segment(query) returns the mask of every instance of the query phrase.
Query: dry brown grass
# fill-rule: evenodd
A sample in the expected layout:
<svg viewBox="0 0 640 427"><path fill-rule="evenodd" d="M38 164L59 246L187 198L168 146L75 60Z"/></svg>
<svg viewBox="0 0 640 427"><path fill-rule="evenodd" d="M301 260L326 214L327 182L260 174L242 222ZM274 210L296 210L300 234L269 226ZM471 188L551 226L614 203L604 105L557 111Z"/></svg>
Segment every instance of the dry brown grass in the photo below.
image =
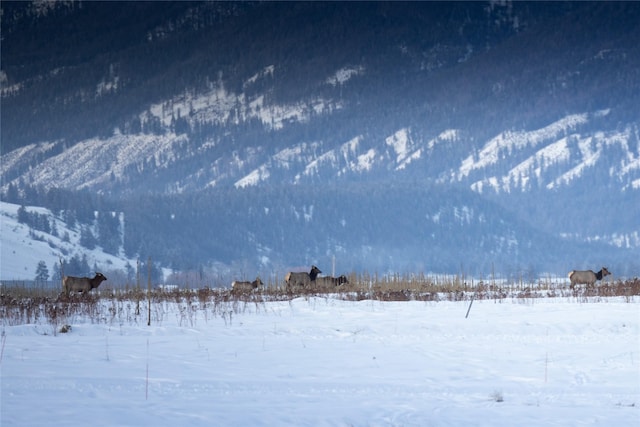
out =
<svg viewBox="0 0 640 427"><path fill-rule="evenodd" d="M146 289L129 288L113 289L105 287L91 293L65 295L51 289L21 286L3 287L0 297L0 315L3 325L36 324L49 324L53 334L68 331L71 323L79 316L96 323L113 324L136 323L141 322L149 316L151 322L157 323L167 319L171 312L169 305L178 304L180 325L193 325L196 321L198 311L203 311L205 316L222 317L226 323L233 322L233 316L250 308L258 311L264 308L264 303L271 301L285 301L300 297L307 298L315 296L353 301L366 300L395 301L457 301L475 299L505 299L524 300L553 297L566 297L581 301L594 301L606 297L624 297L627 302L635 302L635 297L640 296L640 279L608 282L590 288L578 287L572 290L566 285L546 281L530 284L501 284L491 281L484 281L468 283L458 277L446 278L436 278L423 276L382 278L366 275L360 276L350 275L348 284L329 291L310 288L288 291L282 286L268 284L262 292L231 293L230 289L214 288L161 290L155 289L148 293Z"/></svg>

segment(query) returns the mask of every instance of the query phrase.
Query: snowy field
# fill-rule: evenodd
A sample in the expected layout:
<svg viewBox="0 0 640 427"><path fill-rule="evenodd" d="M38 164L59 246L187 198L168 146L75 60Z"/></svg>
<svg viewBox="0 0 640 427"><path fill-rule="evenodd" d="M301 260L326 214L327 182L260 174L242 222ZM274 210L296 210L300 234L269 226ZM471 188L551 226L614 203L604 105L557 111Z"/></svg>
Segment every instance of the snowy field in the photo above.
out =
<svg viewBox="0 0 640 427"><path fill-rule="evenodd" d="M141 317L117 321L79 317L68 319L73 330L63 334L47 323L11 325L3 318L1 365L1 426L379 426L640 426L640 301L617 298L578 299L574 298L515 299L474 301L468 318L464 318L470 302L414 302L347 301L315 297L283 302L239 304L229 311L191 310L183 304L165 303L152 309L152 326L147 326L145 309ZM126 301L120 308L130 311Z"/></svg>

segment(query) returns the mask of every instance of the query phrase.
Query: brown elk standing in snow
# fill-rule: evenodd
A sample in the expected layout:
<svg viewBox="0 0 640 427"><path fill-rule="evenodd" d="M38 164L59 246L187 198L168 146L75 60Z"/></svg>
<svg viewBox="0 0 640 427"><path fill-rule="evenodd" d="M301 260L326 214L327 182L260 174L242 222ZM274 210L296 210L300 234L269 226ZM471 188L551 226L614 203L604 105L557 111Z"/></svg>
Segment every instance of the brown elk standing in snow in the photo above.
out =
<svg viewBox="0 0 640 427"><path fill-rule="evenodd" d="M94 278L82 277L64 276L63 281L62 288L64 293L68 295L71 292L77 292L86 293L99 286L102 282L108 279L101 273L97 272Z"/></svg>
<svg viewBox="0 0 640 427"><path fill-rule="evenodd" d="M596 281L600 281L606 276L611 274L605 266L601 270L595 273L591 270L581 271L572 270L568 275L570 282L570 288L573 289L576 284L585 284L588 286L593 286Z"/></svg>

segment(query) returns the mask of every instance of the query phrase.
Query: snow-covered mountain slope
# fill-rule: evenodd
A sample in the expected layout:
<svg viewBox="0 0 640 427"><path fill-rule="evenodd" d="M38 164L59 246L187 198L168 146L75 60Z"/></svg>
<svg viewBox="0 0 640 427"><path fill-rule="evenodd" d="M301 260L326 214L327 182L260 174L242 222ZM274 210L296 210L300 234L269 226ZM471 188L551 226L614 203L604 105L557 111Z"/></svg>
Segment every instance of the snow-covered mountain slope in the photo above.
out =
<svg viewBox="0 0 640 427"><path fill-rule="evenodd" d="M401 4L344 2L216 2L163 4L152 2L100 2L52 4L45 14L28 2L2 2L3 44L0 75L2 138L0 193L7 201L73 210L76 194L65 193L66 204L49 195L57 189L95 197L93 210L108 209L125 212L126 236L123 249L130 257L152 255L166 265L196 269L216 262L265 265L262 259L301 266L328 254L343 253L353 265L372 267L371 250L385 266L437 264L455 270L463 257L486 267L496 258L507 264L549 264L550 258L541 247L567 242L566 253L553 253L554 268L567 269L561 262L601 263L603 258L627 264L637 246L640 187L640 94L640 3L628 2L410 2ZM491 224L476 221L467 229L448 217L469 205ZM291 213L314 213L306 227L291 225ZM416 232L441 209L438 223ZM391 199L398 213L388 213L386 199Z"/></svg>
<svg viewBox="0 0 640 427"><path fill-rule="evenodd" d="M34 280L38 263L43 260L46 264L51 278L55 267L62 259L67 261L75 256L81 259L86 258L87 264L92 268L96 267L100 271L120 270L124 271L127 263L132 266L136 265L136 260L128 260L121 256L116 256L103 252L99 246L94 249L86 249L79 244L80 234L77 230L70 228L59 218L55 217L50 210L39 207L25 207L27 211L46 216L49 221L54 224L55 234L32 230L29 226L18 221L18 210L21 206L0 201L0 280Z"/></svg>
<svg viewBox="0 0 640 427"><path fill-rule="evenodd" d="M579 127L588 124L591 116L597 117L606 116L608 111L602 111L592 114L578 114L565 117L540 129L529 131L506 131L487 141L477 154L470 155L463 160L457 174L458 181L471 181L471 188L478 192L489 191L501 192L522 191L543 187L550 190L563 186L569 186L582 177L589 168L604 168L608 170L610 188L616 188L620 190L640 190L640 131L637 124L630 125L621 130L604 131L581 133ZM480 180L474 181L473 177L483 176Z"/></svg>
<svg viewBox="0 0 640 427"><path fill-rule="evenodd" d="M127 181L127 170L141 172L147 165L152 164L156 167L169 166L185 138L171 134L167 135L125 135L117 134L108 138L92 138L81 142L68 148L64 148L64 142L33 144L14 151L2 157L2 164L0 170L4 176L18 175L16 182L20 180L39 186L58 186L63 188L96 190L107 188L114 180ZM37 163L37 159L44 159L35 167L25 166ZM48 153L61 151L59 154L48 157ZM16 172L24 169L22 174Z"/></svg>
<svg viewBox="0 0 640 427"><path fill-rule="evenodd" d="M408 128L402 128L382 138L358 136L332 146L331 141L310 141L283 148L271 154L272 149L261 141L229 151L223 147L234 144L223 140L197 146L184 134L148 135L144 134L130 135L117 134L108 138L92 138L67 148L60 142L33 144L3 155L0 170L6 179L4 190L9 183L28 182L34 185L98 191L143 191L148 181L136 177L148 175L167 193L198 189L198 185L243 187L284 181L294 184L319 182L369 174L373 178L400 171L424 178L462 183L480 193L491 191L498 193L523 192L538 188L581 187L580 179L590 170L606 168L610 188L626 191L640 190L640 131L637 124L630 124L621 129L602 131L588 131L607 111L593 113L585 113L566 116L539 129L502 132L483 143L477 152L469 136L459 129L444 129L432 138ZM459 160L451 157L450 146L469 147L465 152L458 148ZM210 159L211 165L203 166L202 159Z"/></svg>
<svg viewBox="0 0 640 427"><path fill-rule="evenodd" d="M253 120L257 120L268 129L273 130L281 129L289 122L308 122L312 115L328 113L341 109L344 105L339 100L327 99L318 96L303 102L288 103L268 102L267 98L268 94L259 91L253 95L249 95L258 84L269 85L274 73L274 66L270 65L249 78L242 83L242 92L238 93L232 92L227 89L222 78L215 82L208 82L207 89L199 92L187 91L163 102L152 104L146 111L139 113L142 121L156 118L168 129L176 119L188 115L190 121L204 121L217 124L238 124ZM346 70L340 69L327 79L327 85L343 84L358 73L354 70L350 73Z"/></svg>

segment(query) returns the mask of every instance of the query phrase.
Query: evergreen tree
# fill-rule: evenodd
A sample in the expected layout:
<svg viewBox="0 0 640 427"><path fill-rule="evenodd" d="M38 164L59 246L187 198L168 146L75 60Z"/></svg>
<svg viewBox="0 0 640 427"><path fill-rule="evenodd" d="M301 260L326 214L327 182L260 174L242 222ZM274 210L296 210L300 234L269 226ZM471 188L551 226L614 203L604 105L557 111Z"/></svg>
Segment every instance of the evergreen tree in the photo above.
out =
<svg viewBox="0 0 640 427"><path fill-rule="evenodd" d="M127 276L127 282L130 283L134 283L136 273L134 268L133 268L129 262L127 262L125 266L125 268Z"/></svg>
<svg viewBox="0 0 640 427"><path fill-rule="evenodd" d="M59 264L58 263L54 263L53 269L53 273L51 279L54 281L60 281L62 278L62 272Z"/></svg>
<svg viewBox="0 0 640 427"><path fill-rule="evenodd" d="M84 247L91 250L95 248L97 244L97 240L95 236L93 234L88 226L84 226L86 227L82 227L81 231L80 244Z"/></svg>
<svg viewBox="0 0 640 427"><path fill-rule="evenodd" d="M25 206L21 205L18 209L17 214L18 222L20 223L29 225L29 214L26 210Z"/></svg>
<svg viewBox="0 0 640 427"><path fill-rule="evenodd" d="M17 203L19 200L19 194L18 189L16 185L12 183L10 183L7 190L6 197L5 195L5 200L10 203Z"/></svg>
<svg viewBox="0 0 640 427"><path fill-rule="evenodd" d="M36 275L34 281L35 279L36 284L43 284L49 280L49 272L45 261L41 260L38 264L36 270Z"/></svg>
<svg viewBox="0 0 640 427"><path fill-rule="evenodd" d="M117 214L112 212L100 212L98 219L98 234L101 247L103 248L105 252L113 254L118 254L121 244L120 220Z"/></svg>
<svg viewBox="0 0 640 427"><path fill-rule="evenodd" d="M69 261L64 260L62 267L64 275L82 276L86 276L89 274L90 270L86 254L81 258L77 255L73 256Z"/></svg>

